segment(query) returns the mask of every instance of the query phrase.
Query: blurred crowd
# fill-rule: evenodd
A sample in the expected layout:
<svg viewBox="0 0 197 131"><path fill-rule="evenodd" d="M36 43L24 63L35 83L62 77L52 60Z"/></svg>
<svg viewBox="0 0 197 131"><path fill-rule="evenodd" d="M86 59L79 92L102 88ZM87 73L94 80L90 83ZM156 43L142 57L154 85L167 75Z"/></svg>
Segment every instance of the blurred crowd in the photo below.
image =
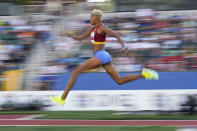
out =
<svg viewBox="0 0 197 131"><path fill-rule="evenodd" d="M117 43L116 39L112 37L108 36L107 38L106 49L111 55L113 59L113 64L118 70L120 72L139 71L143 66L150 68L155 69L159 71L193 71L197 69L197 30L197 17L189 15L177 15L169 16L168 14L164 15L157 14L157 13L150 9L140 9L136 11L136 16L128 16L116 17L108 18L104 16L103 24L114 30L120 34L122 39L123 39L128 50L125 51L121 50L121 45ZM75 41L69 38L61 37L59 41L54 44L54 49L59 51L61 58L55 62L58 62L67 64L71 67L75 66L79 62L83 61L83 60L92 56L92 47L89 38L82 41ZM73 34L79 35L86 31L90 25L88 20L75 21L72 25L73 30ZM98 71L103 71L102 67L101 69L95 69Z"/></svg>
<svg viewBox="0 0 197 131"><path fill-rule="evenodd" d="M1 71L12 70L20 69L21 68L21 64L23 64L28 56L30 56L30 52L35 44L39 42L39 41L43 41L48 38L47 33L49 29L50 28L46 25L31 25L33 24L26 22L28 21L20 20L14 20L10 21L4 21L0 22L0 69Z"/></svg>

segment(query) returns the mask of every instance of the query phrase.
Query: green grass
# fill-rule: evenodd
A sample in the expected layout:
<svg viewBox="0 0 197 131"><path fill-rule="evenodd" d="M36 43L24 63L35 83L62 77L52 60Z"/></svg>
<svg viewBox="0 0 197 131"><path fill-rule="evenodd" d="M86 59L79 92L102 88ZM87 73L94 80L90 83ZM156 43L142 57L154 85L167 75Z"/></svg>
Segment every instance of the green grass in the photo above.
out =
<svg viewBox="0 0 197 131"><path fill-rule="evenodd" d="M176 131L177 128L175 127L168 127L150 126L137 127L127 126L89 126L91 127L83 126L76 126L78 127L70 126L53 126L47 127L41 126L35 127L22 127L14 126L10 127L6 126L4 127L0 127L0 130L3 131Z"/></svg>
<svg viewBox="0 0 197 131"><path fill-rule="evenodd" d="M43 116L36 118L39 119L89 119L106 120L197 120L197 115L192 115L174 114L115 114L119 112L113 111L1 111L0 114L44 114Z"/></svg>

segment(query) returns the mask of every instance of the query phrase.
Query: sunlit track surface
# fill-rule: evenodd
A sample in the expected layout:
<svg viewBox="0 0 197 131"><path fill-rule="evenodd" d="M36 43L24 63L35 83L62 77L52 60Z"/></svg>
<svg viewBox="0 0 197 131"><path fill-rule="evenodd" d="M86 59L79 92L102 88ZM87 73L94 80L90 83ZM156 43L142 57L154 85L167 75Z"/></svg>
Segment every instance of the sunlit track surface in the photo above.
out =
<svg viewBox="0 0 197 131"><path fill-rule="evenodd" d="M35 119L33 118L39 116L37 115L24 114L22 115L0 115L0 126L5 126L9 125L10 126L43 126L188 126L197 127L197 120L77 120L59 119Z"/></svg>

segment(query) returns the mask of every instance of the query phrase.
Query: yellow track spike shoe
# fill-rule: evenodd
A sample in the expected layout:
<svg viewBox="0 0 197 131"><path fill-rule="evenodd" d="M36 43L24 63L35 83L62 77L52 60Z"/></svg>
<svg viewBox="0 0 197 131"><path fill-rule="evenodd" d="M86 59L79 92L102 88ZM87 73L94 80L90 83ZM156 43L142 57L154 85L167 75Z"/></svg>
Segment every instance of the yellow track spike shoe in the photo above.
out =
<svg viewBox="0 0 197 131"><path fill-rule="evenodd" d="M50 96L51 101L52 101L60 105L64 105L65 101L65 100L62 99L60 95L55 97L54 96Z"/></svg>
<svg viewBox="0 0 197 131"><path fill-rule="evenodd" d="M145 68L143 68L142 71L142 76L146 77L144 78L148 80L150 79L153 79L158 80L159 78L158 72L154 70Z"/></svg>

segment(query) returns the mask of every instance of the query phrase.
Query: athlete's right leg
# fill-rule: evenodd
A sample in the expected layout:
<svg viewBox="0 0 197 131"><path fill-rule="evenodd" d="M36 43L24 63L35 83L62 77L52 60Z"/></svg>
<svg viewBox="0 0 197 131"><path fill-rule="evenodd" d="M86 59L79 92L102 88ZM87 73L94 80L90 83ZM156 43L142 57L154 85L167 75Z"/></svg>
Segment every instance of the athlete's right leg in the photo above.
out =
<svg viewBox="0 0 197 131"><path fill-rule="evenodd" d="M76 80L78 75L82 72L88 70L98 67L102 66L103 64L98 58L94 57L92 58L91 58L87 60L83 63L81 64L72 71L71 77L70 77L65 89L62 95L62 96L55 97L51 97L51 100L56 102L62 105L64 104L64 100L65 100L70 90L73 86Z"/></svg>
<svg viewBox="0 0 197 131"><path fill-rule="evenodd" d="M94 68L99 67L103 65L99 59L95 57L91 58L87 60L82 64L77 67L77 68L72 71L72 74L67 84L64 92L62 96L62 99L65 99L68 94L69 90L71 89L74 84L79 73L83 72L84 71L89 70Z"/></svg>

